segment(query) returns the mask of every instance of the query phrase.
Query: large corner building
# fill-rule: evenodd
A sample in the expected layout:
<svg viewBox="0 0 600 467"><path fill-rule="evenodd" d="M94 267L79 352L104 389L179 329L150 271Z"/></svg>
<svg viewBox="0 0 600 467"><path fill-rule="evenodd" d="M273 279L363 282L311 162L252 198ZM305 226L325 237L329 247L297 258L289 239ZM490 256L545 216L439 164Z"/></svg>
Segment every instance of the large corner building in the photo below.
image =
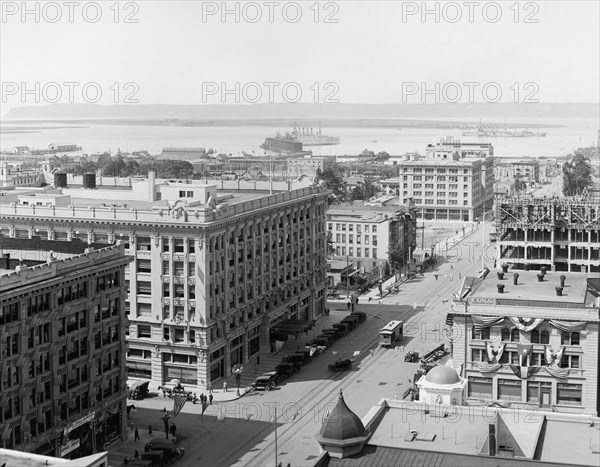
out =
<svg viewBox="0 0 600 467"><path fill-rule="evenodd" d="M125 306L129 324L126 330L129 347L127 366L129 376L150 379L159 385L176 378L186 386L206 387L231 374L231 369L261 352L268 353L271 347L271 328L283 319L312 320L324 310L325 300L323 290L326 284L325 232L326 190L317 186L289 190L288 184L235 181L223 181L219 191L216 186L181 180L156 180L152 172L148 179L132 180L125 186L95 188L94 180L83 178L85 188L62 188L5 196L0 215L3 236L20 239L36 236L49 239L69 241L77 238L88 244L124 242L126 253L134 259L125 274L125 284L129 292Z"/></svg>

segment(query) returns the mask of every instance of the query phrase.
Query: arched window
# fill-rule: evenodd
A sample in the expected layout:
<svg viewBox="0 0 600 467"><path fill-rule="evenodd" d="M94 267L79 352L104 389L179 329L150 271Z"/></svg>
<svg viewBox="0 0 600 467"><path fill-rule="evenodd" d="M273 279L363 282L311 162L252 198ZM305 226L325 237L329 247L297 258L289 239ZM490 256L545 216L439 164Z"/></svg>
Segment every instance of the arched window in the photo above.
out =
<svg viewBox="0 0 600 467"><path fill-rule="evenodd" d="M501 340L506 342L510 340L510 330L507 328L503 328L501 334Z"/></svg>
<svg viewBox="0 0 600 467"><path fill-rule="evenodd" d="M571 345L580 345L580 333L576 332L575 332L571 334Z"/></svg>
<svg viewBox="0 0 600 467"><path fill-rule="evenodd" d="M477 340L480 339L480 332L476 330L475 326L473 326L472 329L472 338L473 340Z"/></svg>
<svg viewBox="0 0 600 467"><path fill-rule="evenodd" d="M519 342L519 331L517 328L513 328L511 331L511 342Z"/></svg>
<svg viewBox="0 0 600 467"><path fill-rule="evenodd" d="M538 344L540 343L540 334L538 330L533 330L531 333L531 343Z"/></svg>
<svg viewBox="0 0 600 467"><path fill-rule="evenodd" d="M490 338L490 328L488 327L481 329L481 339L484 340L489 340Z"/></svg>
<svg viewBox="0 0 600 467"><path fill-rule="evenodd" d="M541 344L549 344L549 332L545 330L541 332Z"/></svg>
<svg viewBox="0 0 600 467"><path fill-rule="evenodd" d="M562 332L561 335L561 344L564 345L569 345L570 343L570 333L566 332Z"/></svg>

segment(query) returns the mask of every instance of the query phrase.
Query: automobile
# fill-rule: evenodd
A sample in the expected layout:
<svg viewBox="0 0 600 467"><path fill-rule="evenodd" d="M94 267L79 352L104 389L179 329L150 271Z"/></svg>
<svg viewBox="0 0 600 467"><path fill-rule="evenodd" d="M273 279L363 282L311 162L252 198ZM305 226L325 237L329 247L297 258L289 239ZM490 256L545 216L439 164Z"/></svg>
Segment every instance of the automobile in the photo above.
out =
<svg viewBox="0 0 600 467"><path fill-rule="evenodd" d="M140 400L145 398L149 396L149 387L150 381L138 381L131 384L130 390L128 398L132 400Z"/></svg>
<svg viewBox="0 0 600 467"><path fill-rule="evenodd" d="M306 363L304 354L300 355L297 352L296 354L286 355L282 361L284 363L288 363L303 365Z"/></svg>
<svg viewBox="0 0 600 467"><path fill-rule="evenodd" d="M334 299L338 299L338 301L341 297L340 294L336 291L328 291L327 296L327 298Z"/></svg>
<svg viewBox="0 0 600 467"><path fill-rule="evenodd" d="M328 328L321 331L322 334L329 337L330 341L335 341L339 339L341 337L339 332L332 328Z"/></svg>
<svg viewBox="0 0 600 467"><path fill-rule="evenodd" d="M332 327L339 331L342 335L343 336L347 335L350 330L349 324L347 323L336 323L332 325Z"/></svg>
<svg viewBox="0 0 600 467"><path fill-rule="evenodd" d="M309 347L309 350L314 347L326 349L331 345L328 337L324 336L318 336L307 343L307 347Z"/></svg>
<svg viewBox="0 0 600 467"><path fill-rule="evenodd" d="M176 461L184 455L186 449L174 447L173 442L159 443L154 442L152 446L148 442L149 451L146 451L141 454L141 460L148 460L152 461L153 465L157 465L162 466L174 463Z"/></svg>
<svg viewBox="0 0 600 467"><path fill-rule="evenodd" d="M351 331L352 330L357 326L357 325L359 321L357 317L355 316L348 316L342 320L341 323L347 323L349 326Z"/></svg>
<svg viewBox="0 0 600 467"><path fill-rule="evenodd" d="M303 358L304 364L311 362L312 358L310 350L299 350L295 352L295 355L299 355Z"/></svg>
<svg viewBox="0 0 600 467"><path fill-rule="evenodd" d="M290 378L293 375L299 370L299 367L291 363L281 363L275 367L275 371L286 379Z"/></svg>
<svg viewBox="0 0 600 467"><path fill-rule="evenodd" d="M351 312L350 316L358 316L360 321L365 321L367 318L367 316L365 312L360 311L356 311L352 313Z"/></svg>
<svg viewBox="0 0 600 467"><path fill-rule="evenodd" d="M345 371L350 369L352 365L352 359L348 359L342 360L343 359L339 359L334 362L328 365L329 369L333 371Z"/></svg>
<svg viewBox="0 0 600 467"><path fill-rule="evenodd" d="M253 384L252 382L252 387L257 390L262 390L269 391L275 387L280 380L279 372L275 371L265 373L257 378Z"/></svg>

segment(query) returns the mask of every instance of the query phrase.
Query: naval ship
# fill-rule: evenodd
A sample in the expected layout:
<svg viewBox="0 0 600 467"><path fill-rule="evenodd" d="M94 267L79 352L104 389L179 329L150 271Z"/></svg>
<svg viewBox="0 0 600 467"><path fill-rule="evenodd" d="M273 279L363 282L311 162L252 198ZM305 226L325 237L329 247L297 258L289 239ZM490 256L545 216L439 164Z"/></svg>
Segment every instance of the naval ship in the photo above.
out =
<svg viewBox="0 0 600 467"><path fill-rule="evenodd" d="M295 122L294 128L291 134L297 141L302 142L303 146L316 146L335 145L340 144L340 138L331 136L323 135L321 131L321 124L315 134L313 127L299 127Z"/></svg>
<svg viewBox="0 0 600 467"><path fill-rule="evenodd" d="M506 128L502 129L494 125L485 125L480 123L475 129L462 131L462 136L491 137L543 137L547 136L547 132L542 132L538 131L534 132L527 130L511 130Z"/></svg>

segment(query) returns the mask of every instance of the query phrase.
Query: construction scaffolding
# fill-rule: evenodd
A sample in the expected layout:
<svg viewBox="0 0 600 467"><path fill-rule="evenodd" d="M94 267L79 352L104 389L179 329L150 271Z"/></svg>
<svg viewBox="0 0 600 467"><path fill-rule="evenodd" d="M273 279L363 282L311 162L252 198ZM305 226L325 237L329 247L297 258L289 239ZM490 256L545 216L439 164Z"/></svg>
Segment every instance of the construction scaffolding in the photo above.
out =
<svg viewBox="0 0 600 467"><path fill-rule="evenodd" d="M600 272L600 200L580 197L543 199L535 198L512 198L505 196L497 196L494 209L497 240L496 262L498 266L508 264L517 269L539 269L543 266L559 271L586 272Z"/></svg>

